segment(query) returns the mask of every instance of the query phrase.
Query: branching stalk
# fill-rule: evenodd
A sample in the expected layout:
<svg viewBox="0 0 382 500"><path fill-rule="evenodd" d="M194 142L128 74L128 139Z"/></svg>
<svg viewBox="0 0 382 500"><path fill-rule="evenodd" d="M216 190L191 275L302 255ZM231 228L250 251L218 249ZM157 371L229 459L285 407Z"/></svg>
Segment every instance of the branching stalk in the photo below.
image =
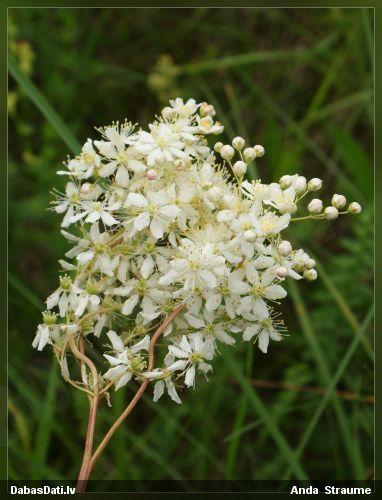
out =
<svg viewBox="0 0 382 500"><path fill-rule="evenodd" d="M93 400L93 405L90 409L89 416L88 430L85 447L83 462L78 479L76 492L81 492L85 491L87 482L95 463L102 453L107 444L115 432L121 424L131 412L141 398L150 382L149 379L145 379L142 383L134 397L125 409L113 424L100 443L93 455L88 456L92 451L95 423L98 401L98 384L97 382L97 395ZM186 303L182 303L173 310L166 318L158 328L151 339L148 354L149 361L148 366L148 371L152 370L154 366L155 356L155 346L158 339L170 324L178 313L185 308ZM90 368L89 364L83 359L83 360ZM73 338L71 343L75 344ZM94 393L96 392L95 386Z"/></svg>

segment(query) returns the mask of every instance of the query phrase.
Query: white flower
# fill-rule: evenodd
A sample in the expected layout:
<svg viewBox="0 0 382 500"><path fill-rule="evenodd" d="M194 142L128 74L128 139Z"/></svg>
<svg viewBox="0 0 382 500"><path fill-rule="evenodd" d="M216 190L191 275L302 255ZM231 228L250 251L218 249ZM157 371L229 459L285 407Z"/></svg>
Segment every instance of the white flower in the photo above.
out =
<svg viewBox="0 0 382 500"><path fill-rule="evenodd" d="M146 363L141 355L137 353L143 350L148 351L150 342L150 338L147 334L141 341L130 347L125 347L121 338L117 335L115 331L110 330L107 334L111 342L116 355L112 356L104 353L104 356L112 366L104 375L104 378L115 383L115 390L119 389L128 383L134 375L139 375L144 370Z"/></svg>
<svg viewBox="0 0 382 500"><path fill-rule="evenodd" d="M65 276L60 277L60 285L46 300L47 307L48 311L58 305L60 317L65 317L67 311L70 306L74 310L77 306L78 300L78 296L82 290L76 285L72 281L67 275L63 275Z"/></svg>
<svg viewBox="0 0 382 500"><path fill-rule="evenodd" d="M220 319L214 311L210 311L204 310L203 316L195 316L189 312L185 313L184 316L189 325L195 329L195 333L199 335L206 343L210 345L213 352L214 352L217 340L228 345L232 345L236 342L234 337L228 333L229 325L226 321Z"/></svg>
<svg viewBox="0 0 382 500"><path fill-rule="evenodd" d="M296 198L296 192L294 187L290 187L284 190L280 188L279 184L271 184L269 187L268 194L269 198L264 200L265 204L272 206L278 210L282 213L292 213L296 211L297 207L295 202Z"/></svg>
<svg viewBox="0 0 382 500"><path fill-rule="evenodd" d="M54 209L57 213L61 214L65 213L62 223L62 227L68 227L70 224L72 219L81 208L81 202L84 200L94 200L98 198L102 192L102 189L98 186L88 184L89 187L87 192L83 194L82 188L74 182L68 182L65 189L65 196L58 196Z"/></svg>
<svg viewBox="0 0 382 500"><path fill-rule="evenodd" d="M74 313L77 318L81 317L86 309L95 310L100 303L100 298L98 295L90 293L86 290L79 293L77 306Z"/></svg>
<svg viewBox="0 0 382 500"><path fill-rule="evenodd" d="M95 146L98 148L100 154L105 158L102 166L99 170L100 177L107 177L114 174L117 169L116 178L117 183L127 188L129 177L128 170L138 173L144 172L146 168L145 164L140 160L135 148L131 147L137 139L137 135L132 135L133 131L133 126L127 122L121 125L118 124L102 129L103 134L107 141L94 141Z"/></svg>
<svg viewBox="0 0 382 500"><path fill-rule="evenodd" d="M100 233L98 222L92 224L89 233L89 239L79 241L79 244L70 251L66 253L66 256L76 257L77 261L83 266L93 260L94 264L94 269L98 269L105 275L112 276L115 269L118 265L119 261L118 255L113 258L109 255L109 242L111 238L110 234L106 231Z"/></svg>
<svg viewBox="0 0 382 500"><path fill-rule="evenodd" d="M189 98L185 104L182 98L177 98L169 101L170 105L173 109L179 116L188 118L194 114L195 114L198 108L198 106L195 100L196 99Z"/></svg>
<svg viewBox="0 0 382 500"><path fill-rule="evenodd" d="M167 367L163 369L155 369L152 371L143 373L144 376L149 379L155 381L154 388L153 401L156 402L159 400L166 390L173 401L179 404L182 403L178 395L172 377L175 370L169 370Z"/></svg>
<svg viewBox="0 0 382 500"><path fill-rule="evenodd" d="M246 328L243 334L243 340L248 341L254 337L258 340L258 344L259 348L263 353L267 353L268 346L269 344L269 340L280 341L283 339L276 329L272 320L272 318L268 317Z"/></svg>
<svg viewBox="0 0 382 500"><path fill-rule="evenodd" d="M170 223L176 219L181 214L181 210L175 205L171 203L171 199L165 191L159 191L155 192L148 192L146 197L137 193L131 193L127 196L126 205L129 208L133 208L135 213L139 213L132 220L133 226L132 235L149 227L152 235L155 239L159 239L163 237L164 233L168 231Z"/></svg>
<svg viewBox="0 0 382 500"><path fill-rule="evenodd" d="M38 327L37 332L32 344L33 347L40 351L49 343L51 343L50 336L51 338L51 330L48 325L43 324L39 324Z"/></svg>
<svg viewBox="0 0 382 500"><path fill-rule="evenodd" d="M260 274L253 264L248 264L245 270L246 278L248 282L248 295L241 299L241 304L237 311L239 314L243 311L252 312L266 317L268 314L268 308L265 301L266 299L274 301L284 298L288 293L278 284L273 284L275 277L275 271L272 269L268 269Z"/></svg>
<svg viewBox="0 0 382 500"><path fill-rule="evenodd" d="M159 274L153 272L155 264L152 257L148 256L143 260L139 271L134 269L135 277L130 279L121 287L114 288L105 292L107 294L123 298L124 302L122 306L121 313L127 316L131 315L134 309L138 304L141 310L140 314L144 319L144 323L150 322L162 314L161 307L163 303L171 298L171 293L160 286L158 282Z"/></svg>
<svg viewBox="0 0 382 500"><path fill-rule="evenodd" d="M175 282L182 282L184 290L190 290L207 288L212 289L217 286L217 277L226 273L225 260L223 256L215 254L215 245L211 243L203 244L197 244L188 239L183 239L179 248L180 257L173 259L170 263L171 269L159 280L159 284L165 286Z"/></svg>
<svg viewBox="0 0 382 500"><path fill-rule="evenodd" d="M83 146L81 154L75 158L69 161L68 166L68 171L58 171L57 173L61 175L69 175L77 177L79 179L86 179L92 176L97 168L100 166L101 160L100 156L96 152L93 147L92 139L88 139L84 146Z"/></svg>
<svg viewBox="0 0 382 500"><path fill-rule="evenodd" d="M259 237L267 237L275 235L280 232L288 226L290 222L291 217L289 213L279 216L272 212L267 212L262 216L260 216L256 224L256 232Z"/></svg>
<svg viewBox="0 0 382 500"><path fill-rule="evenodd" d="M180 139L178 133L174 132L170 125L164 123L150 124L150 133L141 130L138 134L138 139L135 148L138 152L146 156L147 165L152 168L157 163L169 162L177 158L184 159L188 157L183 150L183 143Z"/></svg>
<svg viewBox="0 0 382 500"><path fill-rule="evenodd" d="M169 353L180 360L171 364L168 368L171 371L182 371L185 376L184 382L186 386L190 387L194 386L195 380L196 368L203 373L206 374L213 368L204 360L211 360L213 356L210 345L202 340L202 338L198 335L193 335L188 338L184 335L179 343L180 344L169 345Z"/></svg>
<svg viewBox="0 0 382 500"><path fill-rule="evenodd" d="M69 219L68 223L71 224L77 222L83 218L86 222L92 223L96 222L100 220L107 226L111 226L115 224L118 224L118 220L113 217L110 212L117 210L120 206L119 202L109 206L103 202L98 202L85 201L81 203L81 207L82 211L79 211L79 213Z"/></svg>

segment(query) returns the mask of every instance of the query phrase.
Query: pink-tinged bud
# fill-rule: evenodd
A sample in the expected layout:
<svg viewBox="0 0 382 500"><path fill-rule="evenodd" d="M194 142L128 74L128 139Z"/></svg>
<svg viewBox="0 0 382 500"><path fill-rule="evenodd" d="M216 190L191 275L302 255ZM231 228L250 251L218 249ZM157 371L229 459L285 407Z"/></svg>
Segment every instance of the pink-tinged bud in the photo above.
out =
<svg viewBox="0 0 382 500"><path fill-rule="evenodd" d="M346 204L346 198L344 195L338 194L334 194L331 202L334 207L338 209L342 209Z"/></svg>
<svg viewBox="0 0 382 500"><path fill-rule="evenodd" d="M87 193L88 195L91 189L91 185L88 183L84 183L81 187L80 189L81 193L86 195Z"/></svg>
<svg viewBox="0 0 382 500"><path fill-rule="evenodd" d="M147 171L146 176L148 180L153 181L157 179L158 178L158 174L157 173L154 169L151 169Z"/></svg>
<svg viewBox="0 0 382 500"><path fill-rule="evenodd" d="M286 277L288 274L288 270L285 266L281 266L276 269L276 276L281 279Z"/></svg>
<svg viewBox="0 0 382 500"><path fill-rule="evenodd" d="M281 241L278 247L278 250L281 255L286 257L290 255L292 251L292 246L290 242L286 240L282 240L284 241Z"/></svg>

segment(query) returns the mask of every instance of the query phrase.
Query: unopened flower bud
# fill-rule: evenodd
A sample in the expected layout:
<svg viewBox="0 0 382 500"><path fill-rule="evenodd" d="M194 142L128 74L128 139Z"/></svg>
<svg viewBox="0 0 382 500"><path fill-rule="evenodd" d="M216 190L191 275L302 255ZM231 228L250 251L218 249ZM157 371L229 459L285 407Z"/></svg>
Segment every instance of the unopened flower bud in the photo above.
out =
<svg viewBox="0 0 382 500"><path fill-rule="evenodd" d="M360 213L362 209L361 205L357 202L351 202L348 207L348 212L352 214L356 214Z"/></svg>
<svg viewBox="0 0 382 500"><path fill-rule="evenodd" d="M322 186L322 180L318 178L312 178L308 183L307 189L309 190L307 191L314 192L320 190Z"/></svg>
<svg viewBox="0 0 382 500"><path fill-rule="evenodd" d="M323 207L323 203L322 200L318 199L312 199L310 203L308 205L308 211L312 214L318 214L322 211Z"/></svg>
<svg viewBox="0 0 382 500"><path fill-rule="evenodd" d="M169 118L173 117L176 113L175 109L171 107L167 106L168 107L163 108L162 112L161 112L163 117L165 118Z"/></svg>
<svg viewBox="0 0 382 500"><path fill-rule="evenodd" d="M325 212L326 219L331 220L333 220L337 218L339 214L337 208L336 208L332 206L325 208L324 212Z"/></svg>
<svg viewBox="0 0 382 500"><path fill-rule="evenodd" d="M235 152L231 145L223 145L220 150L220 154L224 159L229 160L234 156Z"/></svg>
<svg viewBox="0 0 382 500"><path fill-rule="evenodd" d="M85 195L90 193L91 188L91 184L87 183L84 183L81 187L80 189L81 193Z"/></svg>
<svg viewBox="0 0 382 500"><path fill-rule="evenodd" d="M317 279L317 272L314 268L305 270L303 274L305 279L306 279L309 281L313 281Z"/></svg>
<svg viewBox="0 0 382 500"><path fill-rule="evenodd" d="M316 261L314 259L310 258L306 261L305 266L307 269L311 269L315 267L316 267Z"/></svg>
<svg viewBox="0 0 382 500"><path fill-rule="evenodd" d="M286 257L290 255L292 251L292 246L290 242L286 240L282 240L284 241L281 241L278 247L278 250L281 255Z"/></svg>
<svg viewBox="0 0 382 500"><path fill-rule="evenodd" d="M276 276L279 278L285 278L288 274L288 270L285 266L281 266L276 269Z"/></svg>
<svg viewBox="0 0 382 500"><path fill-rule="evenodd" d="M239 137L235 137L232 141L232 145L235 149L239 151L243 149L245 145L245 141L242 137L238 136Z"/></svg>
<svg viewBox="0 0 382 500"><path fill-rule="evenodd" d="M212 117L216 115L216 112L214 106L205 102L203 102L200 107L200 111L199 111L201 116L207 116L207 115Z"/></svg>
<svg viewBox="0 0 382 500"><path fill-rule="evenodd" d="M257 158L258 157L263 157L265 153L265 150L263 146L261 145L256 145L252 148L255 150Z"/></svg>
<svg viewBox="0 0 382 500"><path fill-rule="evenodd" d="M214 148L215 152L220 153L221 148L223 147L223 143L221 142L217 142L214 144Z"/></svg>
<svg viewBox="0 0 382 500"><path fill-rule="evenodd" d="M210 201L217 201L221 196L222 192L221 188L217 186L214 186L207 191L207 196Z"/></svg>
<svg viewBox="0 0 382 500"><path fill-rule="evenodd" d="M250 242L255 240L256 238L256 233L252 230L249 230L245 231L243 236L245 241L249 241Z"/></svg>
<svg viewBox="0 0 382 500"><path fill-rule="evenodd" d="M256 156L256 152L254 148L249 147L244 149L243 154L244 160L247 162L249 162L255 159L257 155Z"/></svg>
<svg viewBox="0 0 382 500"><path fill-rule="evenodd" d="M346 204L346 197L340 194L334 194L332 198L331 202L334 207L338 209L342 209Z"/></svg>
<svg viewBox="0 0 382 500"><path fill-rule="evenodd" d="M247 170L247 166L245 162L241 161L238 161L234 163L233 167L233 171L236 175L240 177L244 176Z"/></svg>
<svg viewBox="0 0 382 500"><path fill-rule="evenodd" d="M281 177L279 181L279 184L282 189L286 189L289 188L292 182L292 177L289 175L285 175Z"/></svg>
<svg viewBox="0 0 382 500"><path fill-rule="evenodd" d="M306 178L303 176L299 176L292 181L292 185L298 195L302 193L306 190L307 184Z"/></svg>
<svg viewBox="0 0 382 500"><path fill-rule="evenodd" d="M147 171L146 176L148 180L153 181L157 179L158 178L158 174L157 173L154 169L151 169Z"/></svg>

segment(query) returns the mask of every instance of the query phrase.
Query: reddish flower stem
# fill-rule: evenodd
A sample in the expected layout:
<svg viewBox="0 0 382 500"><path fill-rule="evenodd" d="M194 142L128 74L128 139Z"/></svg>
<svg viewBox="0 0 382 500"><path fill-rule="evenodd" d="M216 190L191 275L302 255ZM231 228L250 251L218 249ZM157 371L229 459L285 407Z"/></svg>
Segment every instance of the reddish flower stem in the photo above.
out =
<svg viewBox="0 0 382 500"><path fill-rule="evenodd" d="M113 424L100 443L92 456L88 457L89 449L92 453L92 446L98 401L98 392L97 395L97 403L90 408L88 430L83 463L78 480L76 491L81 492L85 491L87 482L95 463L102 453L104 449L114 433L131 412L142 396L150 382L148 379L145 379L129 404ZM175 308L166 318L156 331L151 339L148 354L149 358L148 371L151 371L154 367L154 354L156 342L160 336L166 329L176 316L187 305L184 303ZM88 434L91 441L87 450ZM91 427L90 432L89 427Z"/></svg>

